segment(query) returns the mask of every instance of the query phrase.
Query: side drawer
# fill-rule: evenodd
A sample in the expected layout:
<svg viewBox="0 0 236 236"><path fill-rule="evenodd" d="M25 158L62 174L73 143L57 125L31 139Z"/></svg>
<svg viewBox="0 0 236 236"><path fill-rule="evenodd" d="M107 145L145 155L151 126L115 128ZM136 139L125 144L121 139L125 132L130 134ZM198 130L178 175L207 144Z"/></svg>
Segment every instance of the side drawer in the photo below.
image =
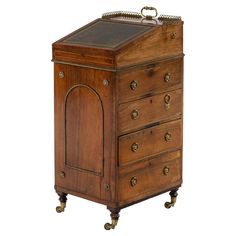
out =
<svg viewBox="0 0 236 236"><path fill-rule="evenodd" d="M120 74L119 79L119 103L139 98L147 94L158 93L168 90L173 90L182 87L182 76L183 58L167 61L156 64L149 65L145 67L125 72Z"/></svg>
<svg viewBox="0 0 236 236"><path fill-rule="evenodd" d="M136 41L130 44L129 47L123 47L119 52L116 57L116 62L118 69L127 66L134 65L145 62L175 56L183 54L183 26L182 22L178 23L177 22L173 24L163 24L163 26L157 28L147 35L149 36L141 39L143 40Z"/></svg>
<svg viewBox="0 0 236 236"><path fill-rule="evenodd" d="M174 116L180 116L182 112L182 90L178 88L178 90L167 92L161 94L131 102L120 104L119 107L118 121L119 127L119 134L123 134L146 126L161 121L168 119Z"/></svg>
<svg viewBox="0 0 236 236"><path fill-rule="evenodd" d="M130 168L126 168L120 169L119 176L119 181L118 198L122 205L128 204L131 202L140 200L162 192L167 191L172 188L180 186L182 182L182 159L181 150L177 151L160 155L153 159L140 163L134 165Z"/></svg>
<svg viewBox="0 0 236 236"><path fill-rule="evenodd" d="M119 137L119 165L122 166L132 162L134 162L153 155L166 151L173 149L180 149L182 142L182 130L181 128L182 124L182 120L175 121L169 122L165 124L159 125L149 128L136 132L126 135Z"/></svg>

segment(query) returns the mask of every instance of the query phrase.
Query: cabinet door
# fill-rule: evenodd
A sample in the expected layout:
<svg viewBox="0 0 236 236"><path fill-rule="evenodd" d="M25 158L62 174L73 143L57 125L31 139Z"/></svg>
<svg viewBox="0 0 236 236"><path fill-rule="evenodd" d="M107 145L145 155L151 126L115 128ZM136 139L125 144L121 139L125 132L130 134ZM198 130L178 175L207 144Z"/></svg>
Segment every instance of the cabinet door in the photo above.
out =
<svg viewBox="0 0 236 236"><path fill-rule="evenodd" d="M77 195L81 195L88 198L92 198L110 200L111 196L105 187L111 184L109 176L111 163L112 149L113 151L112 142L112 124L111 120L113 108L112 107L112 73L92 69L66 65L55 64L55 157L55 170L56 188L62 188Z"/></svg>
<svg viewBox="0 0 236 236"><path fill-rule="evenodd" d="M65 98L65 165L71 168L83 171L90 172L96 175L103 176L103 148L104 150L103 141L103 129L104 131L103 122L104 117L102 103L100 98L96 91L91 87L80 83L71 87L68 91Z"/></svg>

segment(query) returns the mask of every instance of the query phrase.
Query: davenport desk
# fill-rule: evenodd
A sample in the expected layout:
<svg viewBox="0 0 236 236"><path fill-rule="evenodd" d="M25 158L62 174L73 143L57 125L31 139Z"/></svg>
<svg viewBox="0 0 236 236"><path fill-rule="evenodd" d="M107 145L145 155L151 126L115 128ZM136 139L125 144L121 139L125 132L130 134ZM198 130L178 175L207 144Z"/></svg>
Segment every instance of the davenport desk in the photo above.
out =
<svg viewBox="0 0 236 236"><path fill-rule="evenodd" d="M183 96L183 22L180 17L162 15L158 17L129 12L111 12L68 35L53 44L54 80L55 110L55 188L60 197L61 205L56 208L57 212L63 212L66 205L67 193L103 204L110 210L112 222L105 224L105 229L114 229L117 224L121 209L154 196L170 191L171 201L165 203L165 207L169 208L175 204L178 190L182 183L182 158ZM146 7L142 10L156 10L151 7Z"/></svg>

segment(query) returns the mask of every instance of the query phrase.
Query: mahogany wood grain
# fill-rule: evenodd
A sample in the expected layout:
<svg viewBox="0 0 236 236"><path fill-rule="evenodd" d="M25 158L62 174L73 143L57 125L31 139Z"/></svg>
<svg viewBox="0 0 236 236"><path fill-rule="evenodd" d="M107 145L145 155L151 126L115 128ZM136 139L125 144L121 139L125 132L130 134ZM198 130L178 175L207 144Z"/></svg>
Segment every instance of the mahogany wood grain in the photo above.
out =
<svg viewBox="0 0 236 236"><path fill-rule="evenodd" d="M89 37L90 47L85 38L80 41L84 43L76 43L76 37L71 41L65 40L99 21L118 21L97 19L84 27L59 40L53 44L54 80L55 138L55 190L64 194L70 194L103 204L107 205L108 209L118 214L120 209L170 190L178 189L182 182L182 154L183 110L183 21L177 21L155 25L139 22L122 21L122 24L137 25L132 28L144 28L148 25L148 30L119 41L115 35L104 41L107 46L95 45ZM133 152L131 148L134 143L138 143L138 150ZM171 139L167 142L165 138L166 133L171 133ZM131 84L134 80L137 84L136 88L131 90ZM138 111L138 117L132 117L132 111ZM166 82L165 77L169 72L170 80ZM63 72L64 78L59 78L59 72ZM101 39L106 39L101 29ZM165 100L166 95L169 99L168 105ZM169 169L168 173L163 172L164 168ZM109 44L117 46L108 48ZM129 35L131 31L126 31L125 34ZM93 34L97 42L97 34ZM128 25L123 28L129 29Z"/></svg>
<svg viewBox="0 0 236 236"><path fill-rule="evenodd" d="M79 44L66 43L63 40L76 33L78 30L58 41L53 44L53 61L64 62L90 66L106 67L115 69L118 68L122 68L139 64L149 61L156 60L163 58L169 58L178 55L183 55L183 27L182 22L177 23L152 26L149 31L144 32L131 40L128 41L116 48L96 47L96 45L90 46ZM98 21L102 19L98 19L90 24Z"/></svg>
<svg viewBox="0 0 236 236"><path fill-rule="evenodd" d="M105 55L108 53L102 49L85 50L87 49L83 47L78 48L78 46L76 52L66 50L56 49L54 51L53 56L53 60L55 61L71 63L85 65L98 66L105 67L109 67L113 68L114 62L111 52L110 55Z"/></svg>
<svg viewBox="0 0 236 236"><path fill-rule="evenodd" d="M155 30L145 34L143 37L133 41L129 44L126 45L119 50L116 51L116 64L117 68L128 66L140 63L151 60L165 57L169 57L183 54L183 26L182 22L169 25L164 25L160 27L156 27Z"/></svg>
<svg viewBox="0 0 236 236"><path fill-rule="evenodd" d="M91 47L84 45L73 44L64 42L64 40L87 28L88 27L89 27L100 20L96 19L81 28L76 30L68 35L55 42L52 46L53 50L53 56L52 60L66 63L79 64L89 66L112 67L114 67L114 53L111 49L101 48Z"/></svg>
<svg viewBox="0 0 236 236"><path fill-rule="evenodd" d="M178 185L182 183L181 166L181 150L160 155L155 158L146 161L122 168L119 173L119 202L121 205L126 204L133 201L147 197L152 194L160 192L167 188L171 188ZM131 179L135 177L136 177L138 183L134 186L131 186ZM163 172L164 168L169 168L169 172L166 176Z"/></svg>
<svg viewBox="0 0 236 236"><path fill-rule="evenodd" d="M181 120L178 120L159 125L126 135L119 137L119 162L120 166L132 163L149 157L150 156L166 151L173 149L177 149L181 148L181 140L182 131L181 127L182 123ZM166 141L165 136L167 133L171 135L171 139ZM137 145L137 150L132 150L132 145Z"/></svg>
<svg viewBox="0 0 236 236"><path fill-rule="evenodd" d="M125 102L137 99L142 97L148 94L154 94L162 92L176 89L181 88L182 84L182 58L171 60L149 65L140 68L140 67L130 70L124 72L119 75L119 103ZM131 88L132 82L137 83L137 87L134 89ZM167 75L169 75L170 80L166 80Z"/></svg>
<svg viewBox="0 0 236 236"><path fill-rule="evenodd" d="M77 169L90 171L100 175L102 175L103 169L103 109L101 101L98 95L92 88L81 84L78 84L70 89L67 94L65 104L65 125L66 141L65 164L73 168ZM94 115L94 114L96 114L96 119ZM89 120L88 117L92 117Z"/></svg>
<svg viewBox="0 0 236 236"><path fill-rule="evenodd" d="M115 167L116 158L115 151L115 138L112 134L115 132L113 123L114 122L113 111L115 104L113 101L114 83L114 74L111 72L58 64L55 64L54 84L55 86L55 134L55 180L56 184L55 188L59 187L71 189L75 192L80 192L86 195L102 199L109 200L115 199L115 193L110 191L106 191L104 187L107 184L114 187L116 170ZM73 97L68 96L67 102L65 103L67 96L70 91L75 91ZM66 150L66 146L69 153L69 159L65 159ZM64 78L59 78L59 71L64 72ZM103 81L104 79L108 80L108 86L104 86ZM65 177L61 176L61 172L65 172ZM97 93L96 97L90 88ZM110 176L110 172L114 173L113 177ZM76 90L77 87L85 89Z"/></svg>
<svg viewBox="0 0 236 236"><path fill-rule="evenodd" d="M56 187L55 185L56 192L64 192L69 194L72 195L83 198L87 200L88 200L98 203L106 205L112 207L117 207L117 203L114 201L102 199L101 197L92 196L92 195L85 194L82 192L76 191L76 190L63 187L57 185Z"/></svg>
<svg viewBox="0 0 236 236"><path fill-rule="evenodd" d="M119 105L119 111L118 115L119 125L119 133L122 134L133 131L162 120L168 119L168 117L181 115L182 111L182 89L171 91L160 94L142 99L132 102L130 102ZM170 96L169 109L166 109L165 102L164 100L166 96ZM132 118L132 113L138 113L138 117L135 119Z"/></svg>

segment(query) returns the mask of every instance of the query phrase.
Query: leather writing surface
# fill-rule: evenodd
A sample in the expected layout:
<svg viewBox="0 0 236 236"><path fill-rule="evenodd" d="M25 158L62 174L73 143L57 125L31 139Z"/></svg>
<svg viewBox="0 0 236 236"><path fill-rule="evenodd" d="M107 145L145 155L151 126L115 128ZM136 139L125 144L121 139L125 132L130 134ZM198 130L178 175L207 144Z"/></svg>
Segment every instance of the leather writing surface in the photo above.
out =
<svg viewBox="0 0 236 236"><path fill-rule="evenodd" d="M122 43L138 35L143 33L151 28L151 26L143 25L130 24L119 22L96 21L98 22L96 22L90 26L77 32L68 38L64 40L64 42L69 43L100 47L114 48L121 44Z"/></svg>

